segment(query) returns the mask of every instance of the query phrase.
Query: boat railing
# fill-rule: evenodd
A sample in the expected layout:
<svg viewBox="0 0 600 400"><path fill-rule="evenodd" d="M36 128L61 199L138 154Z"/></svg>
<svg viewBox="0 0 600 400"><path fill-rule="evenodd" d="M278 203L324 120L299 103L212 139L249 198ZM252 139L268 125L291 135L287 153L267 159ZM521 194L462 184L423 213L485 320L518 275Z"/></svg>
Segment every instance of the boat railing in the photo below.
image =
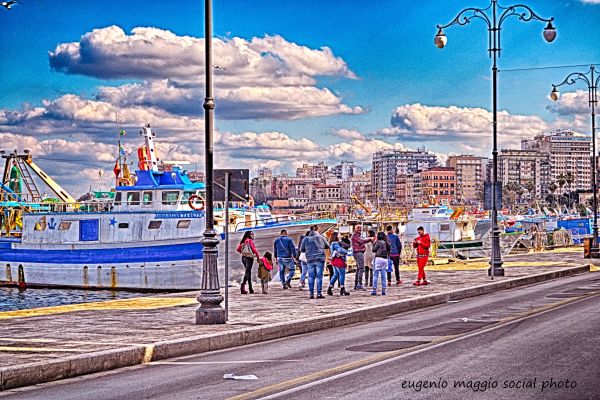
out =
<svg viewBox="0 0 600 400"><path fill-rule="evenodd" d="M315 221L325 219L335 219L335 214L328 212L312 212L312 213L278 216L274 216L248 220L239 222L235 224L233 232L236 232L242 229L253 228L274 225L279 223L288 222L292 223L297 222Z"/></svg>
<svg viewBox="0 0 600 400"><path fill-rule="evenodd" d="M42 202L38 203L20 206L25 213L46 213L50 212L54 213L65 212L107 212L111 210L112 203L106 202L79 202L75 203L59 202Z"/></svg>

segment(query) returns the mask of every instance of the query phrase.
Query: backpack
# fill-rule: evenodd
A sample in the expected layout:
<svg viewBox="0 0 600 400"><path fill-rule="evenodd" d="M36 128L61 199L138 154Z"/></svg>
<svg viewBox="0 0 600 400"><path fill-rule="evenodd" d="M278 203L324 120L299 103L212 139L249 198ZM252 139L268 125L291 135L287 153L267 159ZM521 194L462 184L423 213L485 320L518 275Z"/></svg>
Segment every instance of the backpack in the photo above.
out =
<svg viewBox="0 0 600 400"><path fill-rule="evenodd" d="M254 256L254 254L251 247L249 242L247 240L242 246L241 256L246 257L253 258Z"/></svg>

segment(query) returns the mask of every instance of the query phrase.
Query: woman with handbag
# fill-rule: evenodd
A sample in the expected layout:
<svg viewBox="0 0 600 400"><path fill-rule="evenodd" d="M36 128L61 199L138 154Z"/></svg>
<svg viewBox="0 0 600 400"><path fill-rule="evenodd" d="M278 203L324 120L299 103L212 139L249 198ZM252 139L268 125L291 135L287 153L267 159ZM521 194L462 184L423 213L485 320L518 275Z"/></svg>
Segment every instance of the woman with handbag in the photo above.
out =
<svg viewBox="0 0 600 400"><path fill-rule="evenodd" d="M247 282L248 284L248 290L250 294L254 293L252 286L252 268L255 257L260 258L259 253L256 248L253 241L254 235L252 231L248 231L244 233L244 234L236 250L242 255L242 262L245 268L245 272L242 283L241 290L242 295L248 293L245 288Z"/></svg>
<svg viewBox="0 0 600 400"><path fill-rule="evenodd" d="M297 248L298 260L300 264L301 270L299 290L303 290L305 287L305 283L307 275L308 269L306 254L300 251L303 239L309 235L310 231L308 231L305 235L301 235L299 239Z"/></svg>
<svg viewBox="0 0 600 400"><path fill-rule="evenodd" d="M377 235L377 240L374 244L372 250L375 256L373 271L374 274L373 279L373 290L371 295L376 296L377 292L378 281L381 277L382 289L381 295L386 295L386 283L388 264L389 263L390 245L386 238L385 232L379 232Z"/></svg>
<svg viewBox="0 0 600 400"><path fill-rule="evenodd" d="M344 243L343 245L339 240L339 233L333 232L331 239L331 264L334 269L334 273L331 279L326 293L331 296L333 295L333 288L336 282L339 281L340 287L340 296L346 296L351 295L345 289L346 261L346 255L348 252L349 245Z"/></svg>

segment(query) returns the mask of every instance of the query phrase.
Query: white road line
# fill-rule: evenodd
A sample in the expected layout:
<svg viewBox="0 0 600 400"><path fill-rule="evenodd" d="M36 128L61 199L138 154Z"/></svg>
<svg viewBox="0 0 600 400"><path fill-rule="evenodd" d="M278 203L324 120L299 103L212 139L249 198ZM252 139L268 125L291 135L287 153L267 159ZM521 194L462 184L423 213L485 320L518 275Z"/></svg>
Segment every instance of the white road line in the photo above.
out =
<svg viewBox="0 0 600 400"><path fill-rule="evenodd" d="M298 362L302 360L249 360L245 361L241 360L239 361L199 361L195 362L191 361L157 361L149 363L149 365L204 365L233 364L247 364L270 363L293 362Z"/></svg>

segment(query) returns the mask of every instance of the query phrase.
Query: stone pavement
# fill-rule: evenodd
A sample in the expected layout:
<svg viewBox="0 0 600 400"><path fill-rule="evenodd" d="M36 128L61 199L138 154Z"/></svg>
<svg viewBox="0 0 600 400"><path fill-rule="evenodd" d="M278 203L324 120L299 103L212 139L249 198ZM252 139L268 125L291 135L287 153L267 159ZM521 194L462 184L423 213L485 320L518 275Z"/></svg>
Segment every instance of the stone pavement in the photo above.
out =
<svg viewBox="0 0 600 400"><path fill-rule="evenodd" d="M230 320L227 325L204 326L195 325L196 292L149 296L139 298L7 312L0 312L0 367L16 366L36 362L48 362L68 356L83 355L104 350L117 349L132 346L143 346L161 341L215 334L270 324L292 322L304 318L355 310L360 308L416 298L463 288L467 288L492 282L486 273L488 260L475 260L428 267L428 278L432 285L417 288L411 284L416 274L414 265L402 268L403 285L389 287L387 296L370 296L370 291L351 291L351 296L340 297L337 288L334 297L328 296L323 300L308 300L308 291L299 291L295 282L292 290L284 290L277 284L271 284L268 296L260 293L259 284L255 286L255 295L241 295L238 288L230 288ZM583 260L581 247L556 251L505 257L506 276L494 278L495 282L581 265L590 265L589 260ZM349 274L346 279L349 283L354 281L354 274Z"/></svg>

